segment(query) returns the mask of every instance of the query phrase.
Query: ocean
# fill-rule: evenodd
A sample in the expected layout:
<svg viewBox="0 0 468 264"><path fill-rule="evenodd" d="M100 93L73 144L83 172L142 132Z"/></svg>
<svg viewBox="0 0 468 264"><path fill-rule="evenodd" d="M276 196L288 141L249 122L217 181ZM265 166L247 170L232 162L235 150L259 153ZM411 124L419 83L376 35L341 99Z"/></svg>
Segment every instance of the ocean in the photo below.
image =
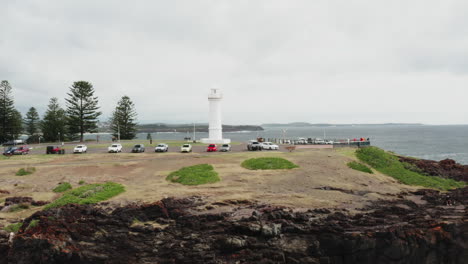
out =
<svg viewBox="0 0 468 264"><path fill-rule="evenodd" d="M233 141L240 141L242 142L259 137L268 138L283 138L283 129L287 129L285 137L291 139L296 139L300 137L309 138L344 139L363 138L370 138L372 145L403 155L432 160L452 159L462 164L468 164L468 125L360 125L350 126L311 127L264 127L265 131L247 131L224 133L224 138L229 138ZM181 140L185 137L193 137L193 133L169 133L152 133L153 142L161 142L165 140ZM199 132L195 134L197 139L208 137L208 133L203 133ZM147 133L138 133L137 139L146 139ZM95 138L89 134L87 138Z"/></svg>

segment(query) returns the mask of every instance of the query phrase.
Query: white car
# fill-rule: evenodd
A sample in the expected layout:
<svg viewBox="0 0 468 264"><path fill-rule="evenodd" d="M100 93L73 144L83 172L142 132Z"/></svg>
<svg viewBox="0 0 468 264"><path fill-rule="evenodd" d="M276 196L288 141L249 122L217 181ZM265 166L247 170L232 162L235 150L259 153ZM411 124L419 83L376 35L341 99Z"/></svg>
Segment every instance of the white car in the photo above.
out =
<svg viewBox="0 0 468 264"><path fill-rule="evenodd" d="M85 145L78 145L74 148L73 153L86 153L87 151L87 146Z"/></svg>
<svg viewBox="0 0 468 264"><path fill-rule="evenodd" d="M115 153L122 152L122 145L120 144L113 144L109 147L108 148L108 152L111 153Z"/></svg>
<svg viewBox="0 0 468 264"><path fill-rule="evenodd" d="M262 144L262 148L266 150L279 150L279 146L271 142L263 142Z"/></svg>
<svg viewBox="0 0 468 264"><path fill-rule="evenodd" d="M192 146L189 144L183 144L181 148L181 152L183 153L184 152L192 152Z"/></svg>
<svg viewBox="0 0 468 264"><path fill-rule="evenodd" d="M323 139L317 138L314 140L314 144L325 144L325 141Z"/></svg>
<svg viewBox="0 0 468 264"><path fill-rule="evenodd" d="M220 147L219 151L223 152L227 152L231 150L231 148L230 144L224 144Z"/></svg>
<svg viewBox="0 0 468 264"><path fill-rule="evenodd" d="M155 152L167 152L168 150L168 145L164 143L162 143L158 144L155 148Z"/></svg>

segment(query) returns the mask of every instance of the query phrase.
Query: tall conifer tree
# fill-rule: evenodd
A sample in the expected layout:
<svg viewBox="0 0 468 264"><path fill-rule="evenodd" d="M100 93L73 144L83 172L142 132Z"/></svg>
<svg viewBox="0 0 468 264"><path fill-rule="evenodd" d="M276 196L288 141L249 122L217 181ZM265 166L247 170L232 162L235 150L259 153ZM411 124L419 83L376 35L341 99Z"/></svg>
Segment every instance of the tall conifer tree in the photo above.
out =
<svg viewBox="0 0 468 264"><path fill-rule="evenodd" d="M47 111L46 112L40 125L41 129L43 133L44 140L48 142L54 142L60 140L58 139L63 139L66 131L66 115L64 110L59 106L58 99L54 97L50 99Z"/></svg>
<svg viewBox="0 0 468 264"><path fill-rule="evenodd" d="M120 139L131 139L135 138L137 129L136 128L137 123L136 122L137 113L136 113L134 104L128 96L123 96L118 103L113 113L111 120L111 128L115 137L118 137L120 132Z"/></svg>

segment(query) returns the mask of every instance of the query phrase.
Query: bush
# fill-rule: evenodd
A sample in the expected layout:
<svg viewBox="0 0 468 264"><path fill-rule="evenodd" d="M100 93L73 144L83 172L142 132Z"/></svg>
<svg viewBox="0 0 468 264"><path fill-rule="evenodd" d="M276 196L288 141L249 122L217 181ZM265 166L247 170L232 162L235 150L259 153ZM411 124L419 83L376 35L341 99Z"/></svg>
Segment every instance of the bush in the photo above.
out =
<svg viewBox="0 0 468 264"><path fill-rule="evenodd" d="M60 193L66 191L70 189L72 189L72 185L70 183L66 182L62 183L60 183L57 187L53 189L53 192Z"/></svg>
<svg viewBox="0 0 468 264"><path fill-rule="evenodd" d="M125 192L125 187L119 183L108 182L104 184L90 184L68 191L61 197L49 204L44 207L47 209L62 206L68 204L92 204L109 199L121 193Z"/></svg>
<svg viewBox="0 0 468 264"><path fill-rule="evenodd" d="M27 209L31 208L30 207L30 205L26 203L22 203L20 204L16 204L12 205L9 209L9 212L15 212Z"/></svg>
<svg viewBox="0 0 468 264"><path fill-rule="evenodd" d="M166 178L168 181L180 183L186 185L197 185L217 182L220 181L218 174L211 165L207 164L201 164L197 165L188 167L184 167L177 171L170 173Z"/></svg>
<svg viewBox="0 0 468 264"><path fill-rule="evenodd" d="M365 147L367 148L362 148L356 151L356 156L362 161L368 164L375 169L398 180L403 184L414 185L445 190L456 188L464 187L465 183L456 181L451 179L447 179L435 176L427 176L411 170L408 170L403 163L399 161L398 157L394 155L376 147Z"/></svg>
<svg viewBox="0 0 468 264"><path fill-rule="evenodd" d="M290 169L300 167L295 164L285 159L281 158L265 157L267 158L254 158L246 160L242 162L241 166L247 169L254 170L267 170L286 169Z"/></svg>
<svg viewBox="0 0 468 264"><path fill-rule="evenodd" d="M22 176L29 175L35 172L37 170L33 167L28 167L26 168L22 168L17 171L19 172L16 172L16 176Z"/></svg>
<svg viewBox="0 0 468 264"><path fill-rule="evenodd" d="M12 232L17 233L21 227L23 223L22 222L18 222L20 223L11 224L5 227L4 226L4 230L8 232Z"/></svg>
<svg viewBox="0 0 468 264"><path fill-rule="evenodd" d="M347 163L348 167L355 170L367 173L373 174L373 173L372 169L371 169L365 165L361 163L353 161L354 162L351 162Z"/></svg>

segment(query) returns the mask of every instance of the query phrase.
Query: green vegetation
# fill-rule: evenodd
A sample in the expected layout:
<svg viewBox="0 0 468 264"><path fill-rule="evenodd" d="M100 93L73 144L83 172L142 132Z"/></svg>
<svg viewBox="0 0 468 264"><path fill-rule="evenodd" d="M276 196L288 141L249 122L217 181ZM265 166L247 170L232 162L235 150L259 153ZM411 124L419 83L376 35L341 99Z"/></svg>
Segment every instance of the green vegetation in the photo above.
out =
<svg viewBox="0 0 468 264"><path fill-rule="evenodd" d="M4 230L8 232L12 232L17 233L21 227L23 223L22 222L18 222L20 223L11 224L5 227L4 226Z"/></svg>
<svg viewBox="0 0 468 264"><path fill-rule="evenodd" d="M285 159L281 158L265 157L267 158L254 158L246 160L240 165L243 167L252 170L267 170L286 169L290 169L300 167L295 164Z"/></svg>
<svg viewBox="0 0 468 264"><path fill-rule="evenodd" d="M85 184L86 182L84 180L80 180L78 184L81 185Z"/></svg>
<svg viewBox="0 0 468 264"><path fill-rule="evenodd" d="M373 174L373 173L372 169L371 169L365 165L361 163L353 161L354 162L351 162L347 163L348 167L353 169L356 170L367 173Z"/></svg>
<svg viewBox="0 0 468 264"><path fill-rule="evenodd" d="M369 147L365 148L362 148L356 151L356 156L362 161L368 164L378 171L399 180L402 184L414 185L445 190L462 187L465 186L465 183L434 176L427 176L405 168L405 164L399 161L398 157L394 155L376 147Z"/></svg>
<svg viewBox="0 0 468 264"><path fill-rule="evenodd" d="M125 187L119 183L108 182L104 184L90 184L74 189L65 192L63 196L51 203L45 206L45 210L46 209L52 208L74 203L77 204L92 204L109 199L125 191Z"/></svg>
<svg viewBox="0 0 468 264"><path fill-rule="evenodd" d="M184 167L177 171L170 173L166 178L168 181L180 183L186 185L197 185L217 182L220 181L218 174L211 165L207 164L201 164L197 165L188 167Z"/></svg>
<svg viewBox="0 0 468 264"><path fill-rule="evenodd" d="M64 183L60 183L57 187L53 189L53 192L59 193L64 192L70 189L72 189L72 188L71 184L67 182L62 182Z"/></svg>
<svg viewBox="0 0 468 264"><path fill-rule="evenodd" d="M26 229L27 230L31 228L33 228L37 226L38 226L39 222L40 221L36 219L31 221Z"/></svg>
<svg viewBox="0 0 468 264"><path fill-rule="evenodd" d="M25 167L27 168L23 168L19 169L16 173L16 176L22 176L29 175L35 172L36 171L35 167Z"/></svg>
<svg viewBox="0 0 468 264"><path fill-rule="evenodd" d="M11 206L9 210L9 212L15 212L27 209L29 209L29 204L25 204L21 203L22 204L16 204Z"/></svg>

